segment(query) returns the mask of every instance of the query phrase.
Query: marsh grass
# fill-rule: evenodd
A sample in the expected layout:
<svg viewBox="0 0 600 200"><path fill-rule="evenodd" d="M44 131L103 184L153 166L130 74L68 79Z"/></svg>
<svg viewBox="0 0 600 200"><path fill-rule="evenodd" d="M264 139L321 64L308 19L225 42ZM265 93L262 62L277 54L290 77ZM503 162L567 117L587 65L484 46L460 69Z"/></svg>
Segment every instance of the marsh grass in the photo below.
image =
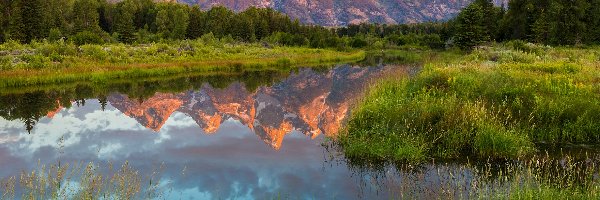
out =
<svg viewBox="0 0 600 200"><path fill-rule="evenodd" d="M368 157L386 160L399 160L411 162L420 162L430 158L456 158L466 156L481 158L515 158L532 154L538 149L536 144L543 143L552 145L569 144L596 144L600 138L600 59L597 49L550 48L528 44L525 52L508 44L478 49L467 55L441 55L425 62L423 71L412 79L390 79L382 80L371 88L362 102L355 108L347 125L338 140L345 154L350 157Z"/></svg>
<svg viewBox="0 0 600 200"><path fill-rule="evenodd" d="M61 42L50 43L46 42L23 45L11 42L0 45L0 87L16 87L32 85L53 84L82 81L101 82L108 80L172 75L176 74L219 71L234 71L244 69L288 69L296 65L308 65L358 61L366 57L363 51L345 52L323 49L313 49L301 47L280 47L266 48L259 44L232 44L221 42L207 44L201 40L186 40L176 42L139 45L110 44L106 45L89 45L77 46L71 43Z"/></svg>
<svg viewBox="0 0 600 200"><path fill-rule="evenodd" d="M136 169L126 162L119 166L116 166L110 162L103 165L92 163L55 164L47 165L38 164L37 168L30 171L24 169L19 175L6 177L0 181L2 185L1 189L2 199L113 199L138 199L165 198L165 193L164 189L161 185L161 174L164 169L164 165L160 165L149 174L142 174Z"/></svg>
<svg viewBox="0 0 600 200"><path fill-rule="evenodd" d="M577 158L566 155L556 157L542 154L531 157L508 160L499 160L493 159L473 161L461 160L412 164L397 162L376 162L352 159L345 159L351 169L359 178L362 191L373 190L378 193L386 194L392 199L596 199L600 198L599 160L597 156L590 156Z"/></svg>

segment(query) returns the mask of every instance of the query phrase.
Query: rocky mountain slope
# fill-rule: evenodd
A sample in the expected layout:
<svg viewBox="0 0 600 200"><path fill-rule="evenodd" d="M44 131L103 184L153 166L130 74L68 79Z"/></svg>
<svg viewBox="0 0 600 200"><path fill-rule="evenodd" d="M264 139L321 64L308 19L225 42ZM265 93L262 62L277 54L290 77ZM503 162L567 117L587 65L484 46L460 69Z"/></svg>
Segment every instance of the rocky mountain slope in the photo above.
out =
<svg viewBox="0 0 600 200"><path fill-rule="evenodd" d="M396 24L399 23L413 23L427 21L437 21L449 19L454 16L464 7L474 0L363 0L177 0L181 3L195 4L207 9L213 6L222 5L234 10L239 11L243 10L251 6L260 7L270 7L286 14L295 19L299 19L301 22L321 25L326 26L342 26L350 24L355 24L363 22ZM494 0L498 5L508 0Z"/></svg>

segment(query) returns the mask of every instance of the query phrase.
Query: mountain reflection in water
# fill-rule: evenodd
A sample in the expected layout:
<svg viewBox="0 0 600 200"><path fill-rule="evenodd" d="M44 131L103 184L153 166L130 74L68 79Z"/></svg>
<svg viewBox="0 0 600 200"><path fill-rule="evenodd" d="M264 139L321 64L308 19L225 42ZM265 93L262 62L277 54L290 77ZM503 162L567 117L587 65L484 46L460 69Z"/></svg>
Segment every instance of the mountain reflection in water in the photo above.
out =
<svg viewBox="0 0 600 200"><path fill-rule="evenodd" d="M272 74L262 80L244 81L234 81L217 87L209 81L196 81L192 78L182 78L183 86L177 85L178 91L170 91L158 88L169 83L152 84L148 83L123 84L115 87L80 87L19 94L5 94L0 97L0 178L18 174L21 170L35 168L37 163L76 162L128 162L142 172L150 172L152 167L164 163L165 167L164 179L171 181L173 194L178 198L230 198L254 199L275 198L281 195L300 198L319 199L327 198L350 199L384 195L374 191L364 193L365 186L358 183L349 168L342 162L329 162L331 154L322 148L323 135L332 136L338 132L352 105L370 81L385 74L392 67L358 67L346 65L326 70L301 69L288 75ZM139 92L130 88L142 88L146 91ZM249 87L253 82L266 82Z"/></svg>

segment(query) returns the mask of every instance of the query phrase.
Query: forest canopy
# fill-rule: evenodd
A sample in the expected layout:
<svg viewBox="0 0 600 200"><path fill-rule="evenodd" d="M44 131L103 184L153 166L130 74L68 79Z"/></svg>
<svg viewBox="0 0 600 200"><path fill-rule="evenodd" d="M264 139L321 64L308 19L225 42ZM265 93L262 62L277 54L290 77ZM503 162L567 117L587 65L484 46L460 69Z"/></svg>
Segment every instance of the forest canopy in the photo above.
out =
<svg viewBox="0 0 600 200"><path fill-rule="evenodd" d="M476 0L460 12L455 18L445 22L429 22L414 24L389 25L385 24L355 24L344 27L326 27L304 24L270 8L259 8L251 7L244 11L237 13L225 7L217 6L207 10L185 4L169 3L156 3L151 0L126 0L111 4L106 0L0 0L0 43L10 40L26 43L36 40L56 41L62 39L66 39L80 45L116 42L129 43L146 43L168 40L196 39L208 34L216 38L246 42L267 41L290 46L309 46L314 48L343 47L380 47L410 45L434 48L443 48L455 46L465 49L491 42L500 42L516 40L553 45L575 45L598 44L600 40L600 0L512 0L506 5L494 5L491 0Z"/></svg>

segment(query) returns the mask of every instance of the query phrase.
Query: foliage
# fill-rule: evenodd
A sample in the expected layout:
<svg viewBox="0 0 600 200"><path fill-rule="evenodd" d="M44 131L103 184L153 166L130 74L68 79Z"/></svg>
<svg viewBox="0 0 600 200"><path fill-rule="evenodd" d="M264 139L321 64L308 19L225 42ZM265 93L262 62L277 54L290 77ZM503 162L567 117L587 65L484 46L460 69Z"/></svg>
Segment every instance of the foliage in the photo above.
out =
<svg viewBox="0 0 600 200"><path fill-rule="evenodd" d="M74 42L73 43L77 45L92 44L103 44L104 42L104 40L99 36L89 31L83 31L76 34L72 37L69 39Z"/></svg>
<svg viewBox="0 0 600 200"><path fill-rule="evenodd" d="M490 40L490 37L488 31L485 26L486 22L484 19L485 15L481 6L477 4L470 4L467 8L463 9L456 19L456 24L455 45L464 50L469 50L476 46L480 45Z"/></svg>

